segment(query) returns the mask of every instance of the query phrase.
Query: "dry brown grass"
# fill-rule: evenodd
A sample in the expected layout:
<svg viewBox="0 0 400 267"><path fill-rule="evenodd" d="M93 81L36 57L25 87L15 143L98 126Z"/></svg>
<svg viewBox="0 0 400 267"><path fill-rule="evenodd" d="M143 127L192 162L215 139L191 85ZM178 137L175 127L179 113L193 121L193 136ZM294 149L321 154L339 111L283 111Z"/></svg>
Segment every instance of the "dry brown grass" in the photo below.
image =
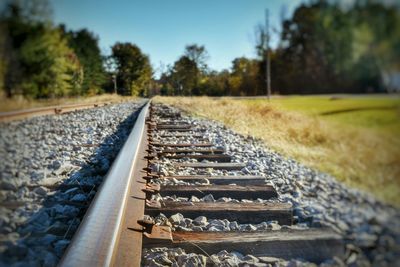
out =
<svg viewBox="0 0 400 267"><path fill-rule="evenodd" d="M286 156L292 157L306 165L331 174L347 184L370 192L379 198L389 203L399 206L400 201L400 141L398 135L371 129L342 124L332 121L327 121L317 116L311 116L298 112L283 110L275 105L260 101L249 104L244 101L225 98L215 99L203 97L191 98L175 97L158 97L154 100L178 107L194 115L213 119L223 123L237 132L246 135L251 135L262 139L266 145Z"/></svg>
<svg viewBox="0 0 400 267"><path fill-rule="evenodd" d="M62 105L71 104L97 103L104 102L118 102L123 101L134 100L138 97L130 97L122 96L114 94L102 94L104 95L99 95L88 97L61 98L56 99L32 100L21 97L7 98L3 96L0 96L0 112L12 111L17 110L35 108L41 107Z"/></svg>

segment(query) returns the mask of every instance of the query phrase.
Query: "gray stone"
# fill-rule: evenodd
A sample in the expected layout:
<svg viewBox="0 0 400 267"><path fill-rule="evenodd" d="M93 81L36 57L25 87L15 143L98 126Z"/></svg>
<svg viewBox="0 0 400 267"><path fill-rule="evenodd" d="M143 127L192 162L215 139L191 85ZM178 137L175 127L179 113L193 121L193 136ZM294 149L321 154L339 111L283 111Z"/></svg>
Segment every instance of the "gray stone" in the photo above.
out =
<svg viewBox="0 0 400 267"><path fill-rule="evenodd" d="M16 191L17 189L17 187L13 182L4 180L0 182L0 189L3 190L9 190Z"/></svg>
<svg viewBox="0 0 400 267"><path fill-rule="evenodd" d="M199 226L194 226L190 229L192 229L192 231L200 232L203 231L203 228Z"/></svg>
<svg viewBox="0 0 400 267"><path fill-rule="evenodd" d="M209 226L220 226L225 227L225 222L222 220L212 219L214 220L212 220L208 222L209 224Z"/></svg>
<svg viewBox="0 0 400 267"><path fill-rule="evenodd" d="M379 238L375 235L366 233L358 233L356 237L356 244L363 248L374 247L378 239Z"/></svg>
<svg viewBox="0 0 400 267"><path fill-rule="evenodd" d="M229 226L230 230L234 231L239 230L239 226L237 222L235 221L231 222L230 221Z"/></svg>
<svg viewBox="0 0 400 267"><path fill-rule="evenodd" d="M225 227L223 226L216 225L210 226L211 225L207 226L207 231L214 232L224 231L225 229Z"/></svg>
<svg viewBox="0 0 400 267"><path fill-rule="evenodd" d="M80 190L79 187L74 187L72 188L71 188L65 191L64 194L71 194Z"/></svg>
<svg viewBox="0 0 400 267"><path fill-rule="evenodd" d="M190 200L188 201L195 202L200 202L200 200L195 196L191 196Z"/></svg>
<svg viewBox="0 0 400 267"><path fill-rule="evenodd" d="M205 202L214 202L215 200L213 196L214 195L209 194L207 195L201 199Z"/></svg>
<svg viewBox="0 0 400 267"><path fill-rule="evenodd" d="M86 195L82 194L78 194L74 195L71 199L71 201L80 202L85 202L87 199Z"/></svg>
<svg viewBox="0 0 400 267"><path fill-rule="evenodd" d="M43 260L43 266L46 267L52 267L57 265L58 259L53 253L49 252L47 252Z"/></svg>
<svg viewBox="0 0 400 267"><path fill-rule="evenodd" d="M28 252L28 248L24 245L22 244L18 244L8 243L8 250L6 250L6 254L10 257L14 257L21 258L25 256Z"/></svg>
<svg viewBox="0 0 400 267"><path fill-rule="evenodd" d="M207 218L204 216L200 216L198 217L193 220L193 224L199 226L206 226L207 224Z"/></svg>
<svg viewBox="0 0 400 267"><path fill-rule="evenodd" d="M40 211L33 215L28 221L28 223L33 223L37 225L44 226L49 225L49 220L50 218L48 214L45 210L40 210Z"/></svg>
<svg viewBox="0 0 400 267"><path fill-rule="evenodd" d="M256 257L252 255L247 255L243 257L242 260L247 262L250 263L255 263L259 262L259 259Z"/></svg>
<svg viewBox="0 0 400 267"><path fill-rule="evenodd" d="M61 239L63 240L58 240L58 241L54 243L54 250L57 256L60 257L62 256L65 249L66 249L70 242L69 240Z"/></svg>
<svg viewBox="0 0 400 267"><path fill-rule="evenodd" d="M241 230L248 231L254 231L258 229L253 225L251 224L247 224L245 225L242 227L241 226Z"/></svg>
<svg viewBox="0 0 400 267"><path fill-rule="evenodd" d="M276 222L269 222L268 224L267 222L268 228L269 229L270 229L274 231L276 230L280 230L281 228L281 226Z"/></svg>
<svg viewBox="0 0 400 267"><path fill-rule="evenodd" d="M41 196L46 196L47 194L47 188L43 187L44 186L40 186L34 189L34 191L35 193Z"/></svg>
<svg viewBox="0 0 400 267"><path fill-rule="evenodd" d="M64 224L59 221L57 221L49 227L47 228L45 232L48 234L52 234L58 236L64 236L67 231L69 227L65 224Z"/></svg>
<svg viewBox="0 0 400 267"><path fill-rule="evenodd" d="M172 265L172 261L165 255L161 255L161 256L156 258L156 261L161 264L164 265Z"/></svg>
<svg viewBox="0 0 400 267"><path fill-rule="evenodd" d="M54 160L49 167L50 168L54 170L58 170L61 166L61 162L57 160Z"/></svg>
<svg viewBox="0 0 400 267"><path fill-rule="evenodd" d="M174 225L181 224L181 222L184 222L184 218L182 214L178 213L173 215L169 218L169 221Z"/></svg>

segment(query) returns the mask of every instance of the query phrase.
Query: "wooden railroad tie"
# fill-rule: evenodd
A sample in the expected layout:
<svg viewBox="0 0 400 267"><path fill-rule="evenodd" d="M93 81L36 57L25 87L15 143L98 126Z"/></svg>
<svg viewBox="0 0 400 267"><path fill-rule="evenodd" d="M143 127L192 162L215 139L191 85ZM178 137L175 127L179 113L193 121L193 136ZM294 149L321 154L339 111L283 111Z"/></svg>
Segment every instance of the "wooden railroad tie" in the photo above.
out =
<svg viewBox="0 0 400 267"><path fill-rule="evenodd" d="M223 249L230 251L237 251L244 255L249 254L258 257L262 261L271 263L271 257L276 258L282 258L288 260L295 258L301 258L311 262L320 263L327 259L344 256L344 248L343 241L340 236L329 229L317 229L297 230L289 229L273 231L269 230L248 232L194 232L172 231L168 233L165 230L165 235L145 235L143 248L167 247L171 248L178 247L184 249L186 253L194 253L203 254L205 250L209 254L216 254Z"/></svg>
<svg viewBox="0 0 400 267"><path fill-rule="evenodd" d="M179 129L177 130L186 129L190 129L191 127L191 125L189 124L156 124L156 128L159 130L172 130Z"/></svg>
<svg viewBox="0 0 400 267"><path fill-rule="evenodd" d="M170 154L187 153L192 153L211 154L221 154L225 152L225 150L220 148L201 149L195 148L193 149L164 149L160 151L157 152L158 155L162 155L170 153Z"/></svg>
<svg viewBox="0 0 400 267"><path fill-rule="evenodd" d="M282 225L292 225L292 205L289 203L243 203L221 202L184 202L166 201L162 203L150 201L146 201L146 214L154 217L162 213L168 217L179 212L184 216L193 219L199 216L205 216L209 219L227 219L230 221L236 221L239 223L261 223L267 221L277 221Z"/></svg>
<svg viewBox="0 0 400 267"><path fill-rule="evenodd" d="M232 158L231 156L224 154L214 154L216 155L210 154L203 155L193 154L180 154L176 155L164 155L163 157L171 159L180 159L184 158L195 159L199 161L206 160L210 161L225 162L231 162Z"/></svg>
<svg viewBox="0 0 400 267"><path fill-rule="evenodd" d="M175 163L174 165L179 168L181 167L200 168L211 168L216 169L235 170L240 170L247 166L245 165L247 164L237 163Z"/></svg>
<svg viewBox="0 0 400 267"><path fill-rule="evenodd" d="M208 194L212 194L214 198L219 198L228 196L234 199L255 199L259 198L264 199L276 198L278 196L276 190L270 185L243 186L231 185L195 185L197 186L189 185L166 185L160 187L160 194L163 196L168 196L175 195L179 197L185 197L190 198L191 196L202 197Z"/></svg>
<svg viewBox="0 0 400 267"><path fill-rule="evenodd" d="M165 128L162 129L156 128L157 131L173 132L191 132L194 130L191 128L169 128L171 129Z"/></svg>
<svg viewBox="0 0 400 267"><path fill-rule="evenodd" d="M213 145L213 144L208 142L206 143L163 143L153 142L149 145L160 147L212 147Z"/></svg>
<svg viewBox="0 0 400 267"><path fill-rule="evenodd" d="M175 133L177 134L164 134L160 135L160 138L165 138L174 137L178 138L181 137L185 137L200 138L204 137L204 135L196 134L179 133Z"/></svg>
<svg viewBox="0 0 400 267"><path fill-rule="evenodd" d="M264 185L267 178L263 176L251 175L236 176L230 175L222 176L200 175L174 175L170 176L165 176L161 178L166 179L174 179L181 180L187 182L201 182L207 179L211 184L220 185L227 185L231 184L242 185Z"/></svg>

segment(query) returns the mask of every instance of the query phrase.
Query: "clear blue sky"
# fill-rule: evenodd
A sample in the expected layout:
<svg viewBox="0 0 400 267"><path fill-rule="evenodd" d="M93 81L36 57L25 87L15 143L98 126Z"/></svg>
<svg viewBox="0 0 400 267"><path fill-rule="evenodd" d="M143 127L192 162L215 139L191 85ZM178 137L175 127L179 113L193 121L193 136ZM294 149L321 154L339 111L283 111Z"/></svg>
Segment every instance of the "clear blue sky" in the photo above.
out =
<svg viewBox="0 0 400 267"><path fill-rule="evenodd" d="M303 0L149 0L145 1L131 0L116 1L108 0L50 0L53 7L55 23L65 23L67 28L76 30L85 27L99 36L101 50L105 53L110 53L110 47L117 41L136 43L144 53L149 55L154 68L159 68L161 61L165 64L172 64L183 53L185 45L195 43L205 46L210 56L208 63L210 68L218 70L230 68L232 59L240 56L255 57L254 43L254 28L259 23L264 23L264 8L270 8L270 26L279 29L282 8L286 6L286 16L291 16L294 9ZM278 37L276 33L271 37L272 45L276 45Z"/></svg>

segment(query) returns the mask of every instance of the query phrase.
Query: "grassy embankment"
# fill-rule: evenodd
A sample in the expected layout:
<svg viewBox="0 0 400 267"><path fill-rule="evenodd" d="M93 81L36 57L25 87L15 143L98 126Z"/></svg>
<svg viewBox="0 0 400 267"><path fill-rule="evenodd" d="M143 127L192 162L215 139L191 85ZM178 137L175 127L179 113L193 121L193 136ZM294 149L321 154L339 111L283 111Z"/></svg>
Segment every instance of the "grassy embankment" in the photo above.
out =
<svg viewBox="0 0 400 267"><path fill-rule="evenodd" d="M82 97L60 98L51 99L35 100L30 100L22 97L9 99L3 96L0 97L0 112L4 112L24 109L37 108L41 107L62 105L73 104L95 103L104 102L117 102L137 99L136 97L132 97L122 96L114 94L104 94L88 97Z"/></svg>
<svg viewBox="0 0 400 267"><path fill-rule="evenodd" d="M179 107L197 116L209 118L222 122L227 126L244 135L251 135L262 139L266 145L286 156L292 157L304 164L331 174L347 184L370 192L380 199L400 207L400 98L376 97L350 97L333 99L329 97L317 96L308 97L294 96L272 99L270 103L263 99L205 98L159 97L155 100Z"/></svg>

